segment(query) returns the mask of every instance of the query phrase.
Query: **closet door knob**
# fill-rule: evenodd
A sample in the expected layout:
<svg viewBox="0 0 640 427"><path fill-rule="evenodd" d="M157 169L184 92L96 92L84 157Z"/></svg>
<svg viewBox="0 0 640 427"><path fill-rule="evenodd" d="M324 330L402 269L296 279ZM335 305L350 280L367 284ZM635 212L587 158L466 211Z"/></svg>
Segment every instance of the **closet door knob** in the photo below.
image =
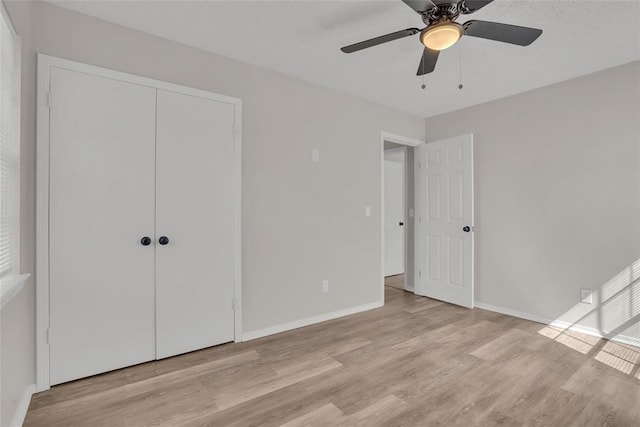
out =
<svg viewBox="0 0 640 427"><path fill-rule="evenodd" d="M169 238L165 236L161 236L158 241L160 245L167 245L169 242Z"/></svg>
<svg viewBox="0 0 640 427"><path fill-rule="evenodd" d="M143 246L147 246L151 244L151 238L146 236L140 240L140 242Z"/></svg>

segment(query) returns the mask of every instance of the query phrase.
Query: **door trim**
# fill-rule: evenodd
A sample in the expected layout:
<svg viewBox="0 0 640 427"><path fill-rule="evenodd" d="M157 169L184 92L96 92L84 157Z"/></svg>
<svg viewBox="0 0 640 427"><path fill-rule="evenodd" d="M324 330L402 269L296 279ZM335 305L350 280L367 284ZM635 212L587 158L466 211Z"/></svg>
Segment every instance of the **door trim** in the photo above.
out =
<svg viewBox="0 0 640 427"><path fill-rule="evenodd" d="M425 143L424 141L391 133L382 130L380 137L380 146L379 150L380 160L380 203L379 207L380 217L380 234L381 238L380 255L380 306L384 305L385 283L384 269L385 265L385 258L384 254L385 250L384 231L384 186L385 182L384 177L384 145L385 141L409 147L416 147ZM405 273L407 269L408 258L406 255L407 244L408 240L405 233ZM405 280L404 287L407 288L406 278L405 274ZM405 157L405 168L407 166ZM405 182L405 189L408 183Z"/></svg>
<svg viewBox="0 0 640 427"><path fill-rule="evenodd" d="M36 147L37 154L36 163L36 349L36 392L50 389L48 329L49 329L49 151L50 140L49 133L50 126L49 107L55 100L50 95L50 77L52 68L56 68L79 72L187 95L209 99L233 105L235 114L234 133L234 179L236 184L234 190L234 342L242 341L242 330L241 225L241 193L242 119L242 99L231 97L189 87L98 67L42 54L37 55L37 81L36 110L37 114Z"/></svg>

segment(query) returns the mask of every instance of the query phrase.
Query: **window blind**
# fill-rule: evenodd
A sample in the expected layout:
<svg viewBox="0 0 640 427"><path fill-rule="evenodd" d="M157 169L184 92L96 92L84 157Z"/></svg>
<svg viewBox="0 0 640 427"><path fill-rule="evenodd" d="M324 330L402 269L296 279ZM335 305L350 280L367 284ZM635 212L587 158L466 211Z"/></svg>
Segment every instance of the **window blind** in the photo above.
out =
<svg viewBox="0 0 640 427"><path fill-rule="evenodd" d="M1 5L0 24L0 277L17 274L19 226L19 153L20 89L20 52L18 39L9 20L3 5Z"/></svg>

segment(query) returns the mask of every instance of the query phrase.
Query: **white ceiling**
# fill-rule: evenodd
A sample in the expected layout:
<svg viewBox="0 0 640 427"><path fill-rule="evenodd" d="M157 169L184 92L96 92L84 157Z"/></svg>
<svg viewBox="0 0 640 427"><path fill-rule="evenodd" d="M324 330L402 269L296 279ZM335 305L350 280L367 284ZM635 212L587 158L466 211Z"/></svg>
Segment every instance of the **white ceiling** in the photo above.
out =
<svg viewBox="0 0 640 427"><path fill-rule="evenodd" d="M342 46L409 27L422 27L420 17L399 0L375 1L179 1L50 1L55 4L109 21L277 71L425 117L447 112L532 89L640 59L640 1L585 0L524 1L498 0L472 15L463 16L458 21L481 19L540 28L544 31L541 37L528 48L464 36L456 46L442 52L435 72L425 77L426 90L421 89L423 78L415 76L422 49L417 35L347 55L338 50ZM461 57L463 90L458 90Z"/></svg>

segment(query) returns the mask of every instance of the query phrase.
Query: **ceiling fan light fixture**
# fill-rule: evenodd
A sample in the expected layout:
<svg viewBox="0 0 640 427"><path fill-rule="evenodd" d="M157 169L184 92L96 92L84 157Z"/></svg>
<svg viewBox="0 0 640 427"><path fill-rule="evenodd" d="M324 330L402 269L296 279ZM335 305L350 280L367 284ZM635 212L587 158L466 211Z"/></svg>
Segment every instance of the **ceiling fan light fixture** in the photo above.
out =
<svg viewBox="0 0 640 427"><path fill-rule="evenodd" d="M438 51L446 49L454 45L464 33L464 29L460 24L453 22L446 22L431 26L425 29L421 35L421 41L426 47L432 50Z"/></svg>

